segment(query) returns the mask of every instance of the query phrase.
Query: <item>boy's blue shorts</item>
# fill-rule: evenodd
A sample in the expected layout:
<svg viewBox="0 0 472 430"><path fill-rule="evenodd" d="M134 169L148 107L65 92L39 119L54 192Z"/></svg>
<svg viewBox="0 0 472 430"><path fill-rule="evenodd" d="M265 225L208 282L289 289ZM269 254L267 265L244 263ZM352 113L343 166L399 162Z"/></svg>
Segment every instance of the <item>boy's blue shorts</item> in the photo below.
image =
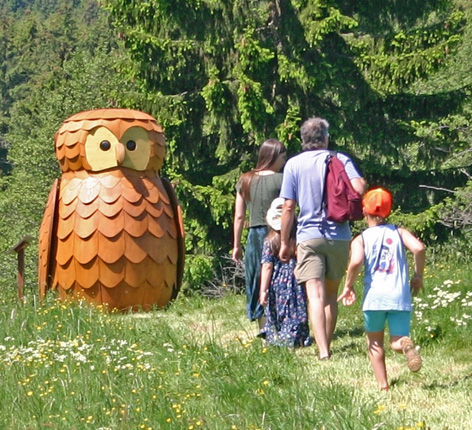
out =
<svg viewBox="0 0 472 430"><path fill-rule="evenodd" d="M368 332L378 332L384 330L387 321L389 330L391 336L409 336L411 324L411 311L363 311L364 317L365 330Z"/></svg>

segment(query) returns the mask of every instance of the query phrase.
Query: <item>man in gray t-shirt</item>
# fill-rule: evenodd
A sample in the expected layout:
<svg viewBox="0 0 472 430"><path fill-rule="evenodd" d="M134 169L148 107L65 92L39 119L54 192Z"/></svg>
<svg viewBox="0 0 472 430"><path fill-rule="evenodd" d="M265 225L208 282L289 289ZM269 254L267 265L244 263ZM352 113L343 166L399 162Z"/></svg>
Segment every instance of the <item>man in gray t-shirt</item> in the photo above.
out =
<svg viewBox="0 0 472 430"><path fill-rule="evenodd" d="M301 126L302 153L288 160L285 166L280 197L285 199L282 215L281 246L279 256L282 261L287 261L289 257L289 233L295 218L295 209L298 204L299 212L297 224L297 265L295 272L298 282L305 284L307 294L309 319L318 349L320 359L326 359L330 357L329 349L337 320L337 292L339 284L345 272L349 255L349 246L351 234L348 222L340 224L327 220L322 201L326 165L325 161L328 155L329 125L326 120L319 118L310 118ZM338 157L343 163L354 188L363 196L366 184L350 158L346 155L338 153Z"/></svg>

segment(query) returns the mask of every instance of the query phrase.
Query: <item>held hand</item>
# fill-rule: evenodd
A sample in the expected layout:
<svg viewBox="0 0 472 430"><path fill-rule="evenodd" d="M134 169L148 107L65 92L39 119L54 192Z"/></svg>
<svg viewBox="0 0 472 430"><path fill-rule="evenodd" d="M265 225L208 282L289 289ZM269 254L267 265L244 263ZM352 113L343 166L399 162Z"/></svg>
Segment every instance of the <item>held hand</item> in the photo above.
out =
<svg viewBox="0 0 472 430"><path fill-rule="evenodd" d="M282 242L280 249L279 254L279 258L282 262L286 262L285 263L290 261L290 251L289 246L283 243Z"/></svg>
<svg viewBox="0 0 472 430"><path fill-rule="evenodd" d="M238 246L237 246L233 248L232 253L232 260L237 263L240 261L241 261L242 255L242 249Z"/></svg>
<svg viewBox="0 0 472 430"><path fill-rule="evenodd" d="M356 300L357 297L355 291L351 288L349 288L345 287L342 292L339 296L338 295L337 302L341 301L344 306L349 306L353 304Z"/></svg>
<svg viewBox="0 0 472 430"><path fill-rule="evenodd" d="M266 306L268 302L268 292L266 291L260 291L259 298L259 302L262 306Z"/></svg>
<svg viewBox="0 0 472 430"><path fill-rule="evenodd" d="M423 281L422 277L416 274L415 274L411 280L410 282L411 292L413 296L417 296L420 291L423 287Z"/></svg>

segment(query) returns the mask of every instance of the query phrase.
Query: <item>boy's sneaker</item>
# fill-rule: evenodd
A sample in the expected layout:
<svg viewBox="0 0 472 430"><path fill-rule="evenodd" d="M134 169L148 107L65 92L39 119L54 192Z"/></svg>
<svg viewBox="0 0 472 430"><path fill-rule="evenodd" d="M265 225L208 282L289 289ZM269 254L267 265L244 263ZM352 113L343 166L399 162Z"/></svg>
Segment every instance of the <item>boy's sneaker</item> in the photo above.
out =
<svg viewBox="0 0 472 430"><path fill-rule="evenodd" d="M413 342L410 338L405 336L401 339L401 343L402 349L406 359L409 370L413 372L416 372L420 370L422 365L422 360Z"/></svg>

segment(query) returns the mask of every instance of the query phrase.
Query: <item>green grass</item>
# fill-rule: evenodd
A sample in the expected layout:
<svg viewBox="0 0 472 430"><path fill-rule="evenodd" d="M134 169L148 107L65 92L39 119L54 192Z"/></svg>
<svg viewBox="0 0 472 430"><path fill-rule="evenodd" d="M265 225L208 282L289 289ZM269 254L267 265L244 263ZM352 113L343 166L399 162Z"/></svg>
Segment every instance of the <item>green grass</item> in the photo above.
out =
<svg viewBox="0 0 472 430"><path fill-rule="evenodd" d="M436 265L427 268L425 282L426 290L417 302L412 335L421 346L424 367L417 375L409 372L401 355L387 351L387 364L392 390L386 394L379 391L367 357L359 303L351 308L341 307L332 360L325 362L318 361L315 347L297 350L264 347L256 336L256 326L245 319L244 297L232 295L216 300L180 297L169 309L131 315L109 314L102 309L76 304L57 303L51 293L44 305L38 305L30 291L24 305L17 304L14 297L15 287L5 290L0 305L0 429L225 429L444 429L471 429L472 362L471 351L472 304L470 268Z"/></svg>

